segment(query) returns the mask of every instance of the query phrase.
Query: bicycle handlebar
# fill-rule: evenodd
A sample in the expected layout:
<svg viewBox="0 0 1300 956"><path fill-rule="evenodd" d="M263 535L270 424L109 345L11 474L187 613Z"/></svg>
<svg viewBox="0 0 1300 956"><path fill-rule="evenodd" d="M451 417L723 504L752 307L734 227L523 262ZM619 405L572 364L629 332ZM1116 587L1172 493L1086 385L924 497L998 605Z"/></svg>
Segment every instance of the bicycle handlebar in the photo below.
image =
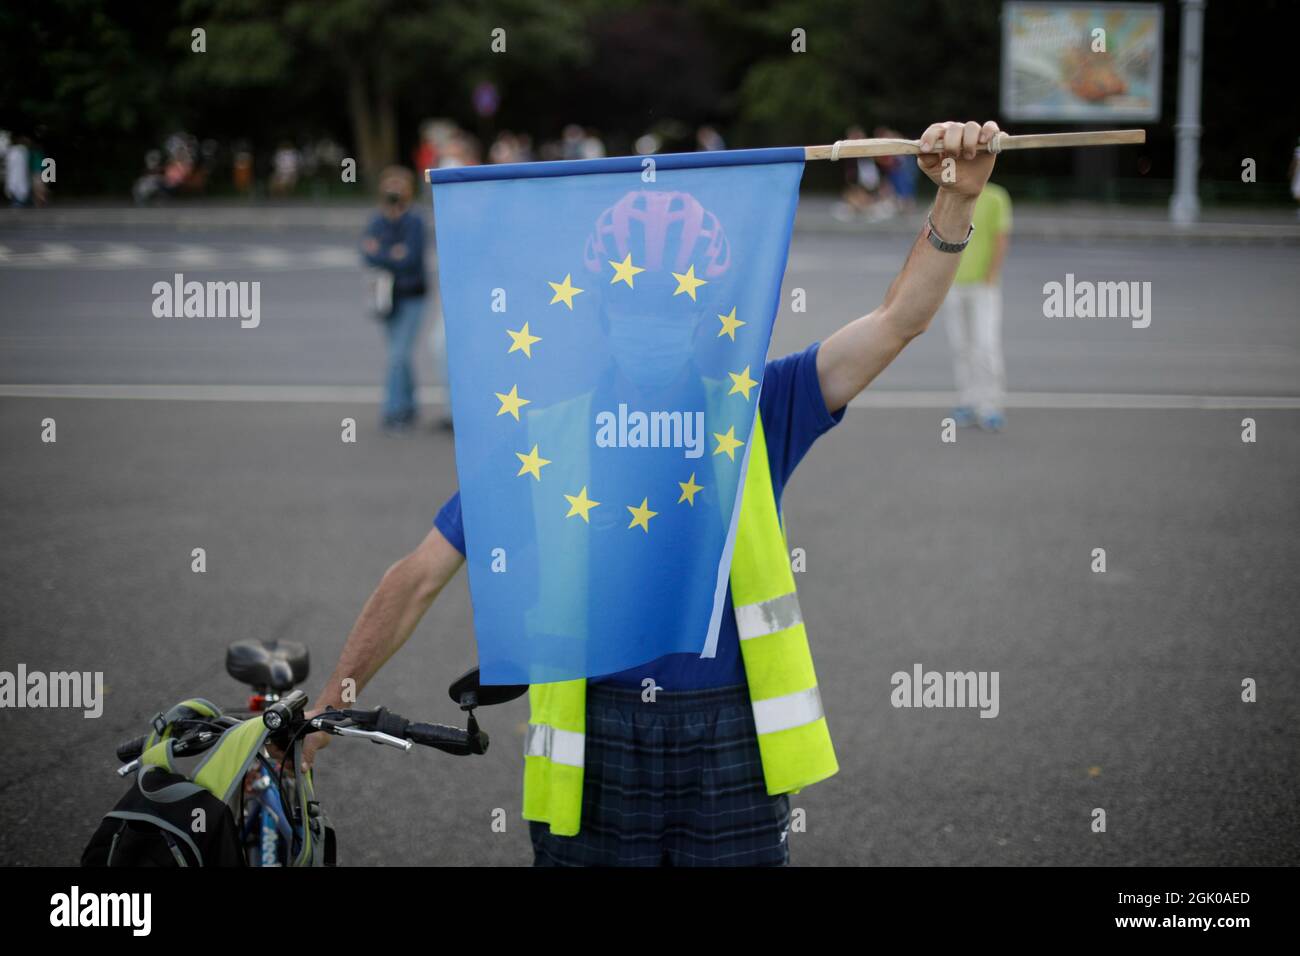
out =
<svg viewBox="0 0 1300 956"><path fill-rule="evenodd" d="M460 756L486 753L489 742L488 734L480 730L471 715L469 729L439 724L413 722L385 708L341 710L330 709L307 721L304 716L308 696L302 690L295 690L267 707L260 716L274 739L282 741L304 730L365 739L407 751L417 744ZM200 752L215 743L221 733L196 729L177 736L174 751L179 756ZM116 754L123 766L117 772L122 776L136 769L148 737L142 735L117 745Z"/></svg>
<svg viewBox="0 0 1300 956"><path fill-rule="evenodd" d="M204 751L214 744L221 736L220 732L209 730L197 730L173 739L172 755L178 757L191 756ZM117 772L119 776L126 776L139 768L147 737L142 735L119 745L115 753L122 763Z"/></svg>
<svg viewBox="0 0 1300 956"><path fill-rule="evenodd" d="M416 743L459 755L482 754L486 752L488 744L487 735L481 732L471 733L464 729L439 724L413 723L408 726L406 736Z"/></svg>
<svg viewBox="0 0 1300 956"><path fill-rule="evenodd" d="M142 755L148 735L142 735L119 744L115 751L120 762L128 763L137 759Z"/></svg>
<svg viewBox="0 0 1300 956"><path fill-rule="evenodd" d="M327 711L312 721L312 726L318 729L348 736L365 736L378 742L399 746L408 742L430 747L455 755L484 754L488 746L488 736L472 724L468 730L446 725L413 722L382 707L372 710ZM348 726L331 726L334 715L340 721L347 720Z"/></svg>

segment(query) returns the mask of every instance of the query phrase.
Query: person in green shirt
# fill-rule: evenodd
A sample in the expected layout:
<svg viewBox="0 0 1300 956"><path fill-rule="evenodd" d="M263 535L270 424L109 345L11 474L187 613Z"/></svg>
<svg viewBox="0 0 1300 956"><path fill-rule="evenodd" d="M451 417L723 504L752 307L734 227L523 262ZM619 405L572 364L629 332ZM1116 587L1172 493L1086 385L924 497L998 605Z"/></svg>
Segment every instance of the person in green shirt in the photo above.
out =
<svg viewBox="0 0 1300 956"><path fill-rule="evenodd" d="M1000 431L1005 425L1004 412L1005 375L1001 341L1002 307L1000 277L1012 227L1011 200L1005 188L989 183L979 197L973 215L974 231L964 251L952 286L943 307L959 399L952 416L959 426L978 425L988 431Z"/></svg>

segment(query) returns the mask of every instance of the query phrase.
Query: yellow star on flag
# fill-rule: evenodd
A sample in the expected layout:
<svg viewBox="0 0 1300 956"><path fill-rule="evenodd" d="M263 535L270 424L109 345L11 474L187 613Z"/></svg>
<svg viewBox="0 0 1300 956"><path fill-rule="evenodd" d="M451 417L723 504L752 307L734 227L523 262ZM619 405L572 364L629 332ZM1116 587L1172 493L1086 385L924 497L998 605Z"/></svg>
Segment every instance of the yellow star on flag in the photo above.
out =
<svg viewBox="0 0 1300 956"><path fill-rule="evenodd" d="M531 474L540 482L540 468L552 462L540 457L538 453L538 445L535 444L530 452L526 455L522 453L515 453L522 463L520 469L517 473L517 477L527 474Z"/></svg>
<svg viewBox="0 0 1300 956"><path fill-rule="evenodd" d="M640 507L626 506L633 516L632 520L628 527L630 529L639 525L648 534L648 520L659 513L648 509L648 499L644 497Z"/></svg>
<svg viewBox="0 0 1300 956"><path fill-rule="evenodd" d="M497 398L501 401L501 406L497 412L497 416L508 413L512 415L516 421L520 420L518 409L531 401L520 397L517 392L517 385L514 385L509 393L495 393Z"/></svg>
<svg viewBox="0 0 1300 956"><path fill-rule="evenodd" d="M522 351L526 357L531 358L531 344L541 341L541 337L530 335L529 323L525 322L519 331L506 330L512 339L512 345L508 350L508 354L517 351Z"/></svg>
<svg viewBox="0 0 1300 956"><path fill-rule="evenodd" d="M733 382L733 386L728 394L742 393L747 402L750 397L749 393L758 383L750 377L750 366L746 366L741 373L728 373Z"/></svg>
<svg viewBox="0 0 1300 956"><path fill-rule="evenodd" d="M621 263L613 260L608 260L610 265L615 269L615 275L609 284L614 284L623 280L630 288L634 288L633 279L635 275L645 271L644 268L634 266L631 262L631 253L629 253Z"/></svg>
<svg viewBox="0 0 1300 956"><path fill-rule="evenodd" d="M734 306L730 313L726 315L718 314L718 318L722 321L722 327L718 334L718 338L727 335L735 342L735 330L746 323L736 318L736 310Z"/></svg>
<svg viewBox="0 0 1300 956"><path fill-rule="evenodd" d="M562 283L548 282L555 293L549 304L553 304L563 301L571 312L573 308L572 298L585 290L572 286L571 281L571 274L566 274Z"/></svg>
<svg viewBox="0 0 1300 956"><path fill-rule="evenodd" d="M693 263L688 269L686 274L671 273L678 282L678 286L673 294L675 296L684 292L690 295L692 300L696 302L696 289L700 286L708 283L706 280L699 279L695 277Z"/></svg>
<svg viewBox="0 0 1300 956"><path fill-rule="evenodd" d="M589 513L592 507L599 506L599 502L591 500L587 497L587 487L583 486L578 495L563 495L571 505L566 517L580 516L584 522L589 523Z"/></svg>
<svg viewBox="0 0 1300 956"><path fill-rule="evenodd" d="M678 482L682 492L681 496L678 500L678 503L686 502L693 507L695 494L702 490L702 486L695 484L695 472L693 472L687 482Z"/></svg>
<svg viewBox="0 0 1300 956"><path fill-rule="evenodd" d="M743 441L739 440L734 437L734 426L730 426L726 434L718 433L713 433L715 438L719 443L713 454L716 455L725 452L730 460L734 461L734 455L735 449L743 445Z"/></svg>

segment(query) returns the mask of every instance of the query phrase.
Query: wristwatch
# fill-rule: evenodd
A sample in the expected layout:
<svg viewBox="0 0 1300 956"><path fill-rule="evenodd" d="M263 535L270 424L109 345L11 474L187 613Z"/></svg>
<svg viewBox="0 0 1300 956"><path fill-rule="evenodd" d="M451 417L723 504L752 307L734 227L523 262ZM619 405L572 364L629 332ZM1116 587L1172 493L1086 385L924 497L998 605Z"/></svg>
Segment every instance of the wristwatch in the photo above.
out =
<svg viewBox="0 0 1300 956"><path fill-rule="evenodd" d="M927 217L927 237L932 246L941 252L950 253L961 253L969 243L974 231L973 222L969 227L966 237L960 242L949 242L940 237L935 228L931 213Z"/></svg>

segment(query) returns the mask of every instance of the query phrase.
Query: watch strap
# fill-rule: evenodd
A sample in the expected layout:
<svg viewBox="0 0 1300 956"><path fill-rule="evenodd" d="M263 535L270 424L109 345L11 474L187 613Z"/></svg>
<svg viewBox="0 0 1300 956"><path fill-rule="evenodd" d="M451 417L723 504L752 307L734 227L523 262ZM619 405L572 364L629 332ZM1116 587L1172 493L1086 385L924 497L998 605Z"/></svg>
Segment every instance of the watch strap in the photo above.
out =
<svg viewBox="0 0 1300 956"><path fill-rule="evenodd" d="M974 231L974 224L970 224L967 235L961 242L950 242L945 240L940 236L935 228L932 217L932 212L927 217L927 237L932 246L941 252L950 253L961 253L969 243Z"/></svg>

